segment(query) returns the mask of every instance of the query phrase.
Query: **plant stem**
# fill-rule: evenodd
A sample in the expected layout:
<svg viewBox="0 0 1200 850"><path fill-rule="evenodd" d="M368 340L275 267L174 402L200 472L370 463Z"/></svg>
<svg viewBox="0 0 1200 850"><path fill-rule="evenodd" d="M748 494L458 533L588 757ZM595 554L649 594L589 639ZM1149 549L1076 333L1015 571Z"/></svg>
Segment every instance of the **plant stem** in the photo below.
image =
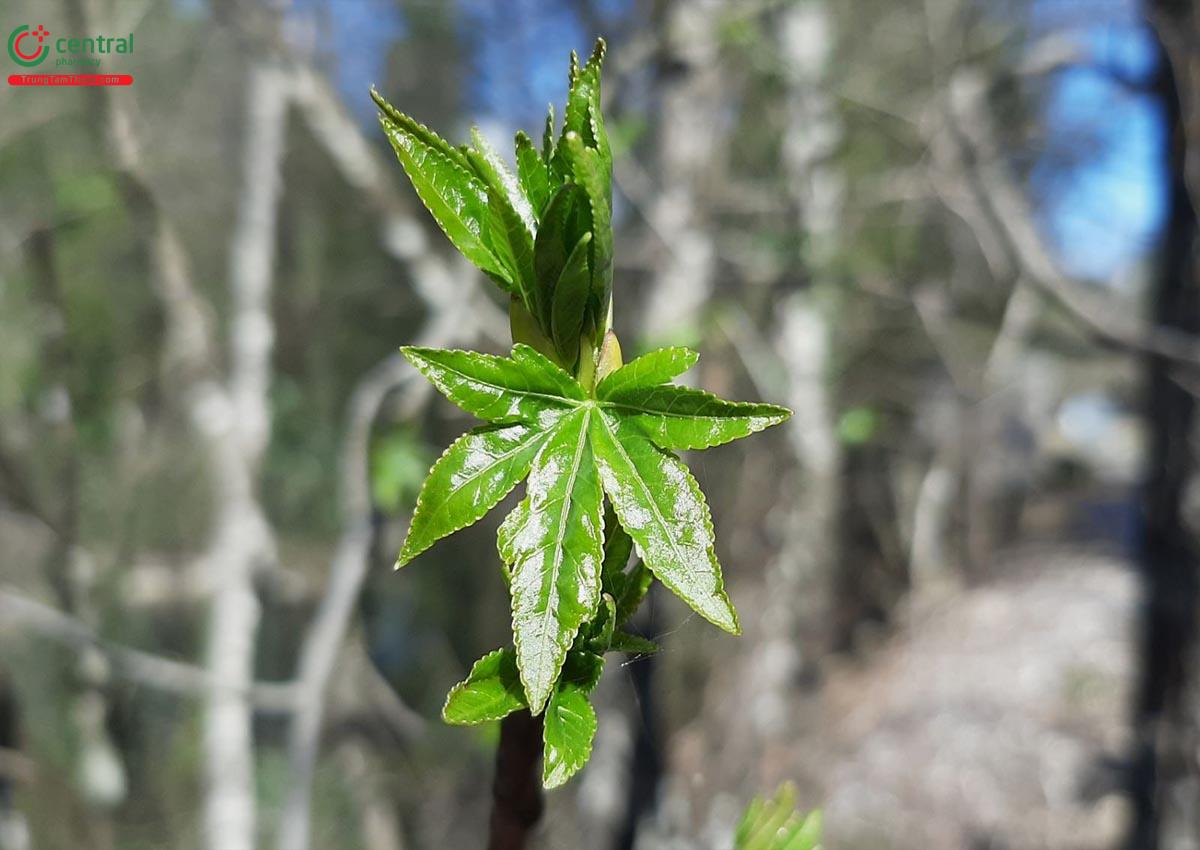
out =
<svg viewBox="0 0 1200 850"><path fill-rule="evenodd" d="M528 839L542 816L544 806L539 769L543 744L543 717L532 717L526 709L509 715L502 721L493 788L493 807L491 817L488 850L525 850Z"/></svg>

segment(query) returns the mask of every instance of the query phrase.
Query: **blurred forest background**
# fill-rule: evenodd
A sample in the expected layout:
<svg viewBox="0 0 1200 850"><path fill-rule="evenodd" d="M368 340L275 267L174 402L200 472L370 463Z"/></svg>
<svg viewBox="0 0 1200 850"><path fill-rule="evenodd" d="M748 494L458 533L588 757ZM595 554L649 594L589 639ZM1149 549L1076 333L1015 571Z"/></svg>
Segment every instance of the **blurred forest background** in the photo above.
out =
<svg viewBox="0 0 1200 850"><path fill-rule="evenodd" d="M1191 651L1200 581L1195 554L1194 397L1200 390L1200 316L1193 193L1200 189L1200 9L1183 0L509 0L3 0L0 29L43 23L53 34L136 34L136 51L103 67L135 75L132 88L3 90L0 94L0 842L1 850L249 850L392 850L483 846L496 730L443 727L440 701L476 658L506 640L508 605L493 543L500 510L397 575L390 569L424 470L467 422L396 356L402 342L504 351L508 324L496 291L456 257L408 187L377 125L368 87L456 141L476 122L499 149L565 97L567 52L609 39L604 101L616 152L616 325L628 356L669 341L701 350L695 382L728 397L782 402L797 411L786 427L691 459L712 504L719 552L746 635L729 639L660 594L637 629L663 643L661 654L611 664L600 687L597 753L580 778L550 797L540 847L591 850L728 850L737 817L751 797L795 780L802 806L825 808L828 848L1068 850L1200 848L1200 695Z"/></svg>

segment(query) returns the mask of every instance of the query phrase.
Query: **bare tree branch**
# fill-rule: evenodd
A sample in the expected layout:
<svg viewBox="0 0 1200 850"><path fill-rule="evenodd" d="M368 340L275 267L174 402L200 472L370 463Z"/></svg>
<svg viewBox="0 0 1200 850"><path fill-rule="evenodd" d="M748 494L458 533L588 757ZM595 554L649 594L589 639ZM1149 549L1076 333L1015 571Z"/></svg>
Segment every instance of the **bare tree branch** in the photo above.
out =
<svg viewBox="0 0 1200 850"><path fill-rule="evenodd" d="M1090 288L1063 273L1038 231L1031 205L999 156L997 137L985 104L986 82L980 71L965 67L952 78L944 112L944 132L949 132L957 154L953 160L943 160L938 167L950 168L969 190L982 215L971 217L967 223L977 230L982 244L1000 243L1020 268L1023 279L1064 308L1066 313L1106 341L1134 351L1151 353L1187 363L1200 364L1200 341L1184 332L1146 322L1131 305L1121 303L1113 296ZM945 182L934 179L934 187L944 198ZM947 204L958 207L952 199Z"/></svg>
<svg viewBox="0 0 1200 850"><path fill-rule="evenodd" d="M295 702L296 687L291 683L253 683L247 688L241 688L219 680L203 667L135 649L103 639L92 628L52 607L27 597L12 588L0 587L0 620L5 630L26 629L74 649L98 649L109 658L117 674L139 684L166 692L195 697L205 695L218 688L234 690L249 699L258 710L271 713L291 712Z"/></svg>

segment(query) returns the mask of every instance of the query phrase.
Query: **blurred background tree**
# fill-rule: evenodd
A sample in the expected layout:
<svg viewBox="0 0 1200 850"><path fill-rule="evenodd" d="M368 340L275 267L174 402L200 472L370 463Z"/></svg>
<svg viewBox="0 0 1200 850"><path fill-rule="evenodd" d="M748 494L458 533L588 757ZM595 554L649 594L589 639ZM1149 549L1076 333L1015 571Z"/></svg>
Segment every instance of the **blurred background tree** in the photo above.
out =
<svg viewBox="0 0 1200 850"><path fill-rule="evenodd" d="M747 801L793 779L799 808L823 807L829 847L1194 848L1200 811L1192 648L1196 598L1191 448L1197 365L1193 124L1195 12L1190 3L1119 0L852 0L455 0L211 0L10 0L2 24L43 23L55 35L136 33L136 53L103 61L137 79L131 88L0 90L0 828L1 850L473 847L483 843L495 729L467 736L436 722L443 693L508 632L490 519L437 547L424 570L390 571L424 469L466 422L431 395L395 352L402 342L502 351L508 334L504 308L450 249L407 188L376 124L368 86L456 141L475 123L501 148L566 94L562 55L607 37L606 109L614 142L619 315L628 357L667 341L701 349L698 383L727 396L782 401L798 413L784 429L695 458L746 635L722 642L664 594L636 626L665 646L658 656L611 665L598 691L599 754L574 786L549 797L543 847L726 849Z"/></svg>

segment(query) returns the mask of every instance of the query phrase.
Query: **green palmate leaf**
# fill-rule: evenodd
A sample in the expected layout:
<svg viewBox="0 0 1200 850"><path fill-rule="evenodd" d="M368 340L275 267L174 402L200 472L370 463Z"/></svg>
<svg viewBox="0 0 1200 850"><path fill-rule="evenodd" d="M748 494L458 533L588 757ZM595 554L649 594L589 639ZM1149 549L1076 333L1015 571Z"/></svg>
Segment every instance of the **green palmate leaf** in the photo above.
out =
<svg viewBox="0 0 1200 850"><path fill-rule="evenodd" d="M588 262L591 233L585 233L571 252L559 276L551 296L551 337L563 363L574 364L580 353L580 336L590 288L590 277Z"/></svg>
<svg viewBox="0 0 1200 850"><path fill-rule="evenodd" d="M454 687L448 695L442 714L445 722L456 725L473 725L501 719L526 705L523 690L520 682L515 653L512 649L501 649L489 653L474 664L468 678Z"/></svg>
<svg viewBox="0 0 1200 850"><path fill-rule="evenodd" d="M443 715L452 724L496 720L519 708L545 714L544 784L561 785L588 760L597 720L588 698L602 671L605 651L652 653L655 644L620 628L639 607L656 577L712 623L736 634L740 629L715 557L711 516L696 481L672 451L718 445L785 420L789 411L769 405L735 403L668 382L695 364L698 355L683 348L658 350L623 367L620 345L612 329L612 158L600 105L603 40L583 66L572 53L569 93L557 142L553 107L549 112L539 151L527 134L516 134L516 174L475 130L471 146L455 147L374 95L383 126L419 196L458 249L507 290L514 347L509 357L406 346L402 353L454 404L491 424L463 435L437 460L423 485L397 565L405 564L442 538L481 518L528 475L527 493L502 523L496 540L512 600L514 647L488 654L450 694Z"/></svg>
<svg viewBox="0 0 1200 850"><path fill-rule="evenodd" d="M597 725L596 715L586 695L578 686L568 683L555 690L549 700L544 721L544 745L543 784L547 789L561 786L585 764L590 756Z"/></svg>
<svg viewBox="0 0 1200 850"><path fill-rule="evenodd" d="M642 637L618 630L613 635L609 646L612 651L624 652L631 654L647 655L656 653L659 648L654 642Z"/></svg>
<svg viewBox="0 0 1200 850"><path fill-rule="evenodd" d="M597 387L597 398L607 399L616 393L636 387L650 387L665 383L690 369L699 360L699 355L690 349L679 347L668 347L648 353L622 366L605 377Z"/></svg>
<svg viewBox="0 0 1200 850"><path fill-rule="evenodd" d="M538 289L535 295L537 309L533 311L549 334L552 323L551 307L554 297L554 290L572 252L583 235L591 231L591 215L587 197L581 188L573 184L567 184L558 189L548 204L535 239L534 252L534 266Z"/></svg>
<svg viewBox="0 0 1200 850"><path fill-rule="evenodd" d="M487 186L465 166L462 154L452 149L432 132L388 106L380 116L381 124L417 194L454 245L468 259L509 290L515 285L512 276L488 246L487 223L489 219Z"/></svg>
<svg viewBox="0 0 1200 850"><path fill-rule="evenodd" d="M785 408L767 404L725 401L705 391L674 385L607 387L603 398L607 409L637 422L659 447L675 450L700 449L718 445L742 438L788 419L792 413Z"/></svg>
<svg viewBox="0 0 1200 850"><path fill-rule="evenodd" d="M624 421L603 409L591 421L592 442L603 489L650 572L710 622L732 633L741 633L736 614L726 594L714 549L713 529L708 507L698 484L681 461L654 445L635 423Z"/></svg>
<svg viewBox="0 0 1200 850"><path fill-rule="evenodd" d="M523 132L517 132L515 140L515 147L519 180L529 201L536 219L540 221L551 196L550 185L550 177L547 164L537 150L529 136Z"/></svg>
<svg viewBox="0 0 1200 850"><path fill-rule="evenodd" d="M433 466L421 489L407 536L397 560L397 567L403 566L437 541L479 520L525 477L545 438L541 430L517 424L503 427L489 426L470 431L452 444Z"/></svg>
<svg viewBox="0 0 1200 850"><path fill-rule="evenodd" d="M510 564L514 636L521 675L531 710L536 714L542 710L581 624L594 613L599 600L603 534L602 499L589 439L589 420L596 414L592 407L584 407L558 420L534 462L529 479L526 498L516 510L516 518L503 524L499 549Z"/></svg>
<svg viewBox="0 0 1200 850"><path fill-rule="evenodd" d="M565 372L528 346L516 345L512 359L468 351L444 350L408 346L401 349L402 353L450 400L463 409L486 421L499 422L521 421L547 428L572 406L568 398L583 399L582 389Z"/></svg>

